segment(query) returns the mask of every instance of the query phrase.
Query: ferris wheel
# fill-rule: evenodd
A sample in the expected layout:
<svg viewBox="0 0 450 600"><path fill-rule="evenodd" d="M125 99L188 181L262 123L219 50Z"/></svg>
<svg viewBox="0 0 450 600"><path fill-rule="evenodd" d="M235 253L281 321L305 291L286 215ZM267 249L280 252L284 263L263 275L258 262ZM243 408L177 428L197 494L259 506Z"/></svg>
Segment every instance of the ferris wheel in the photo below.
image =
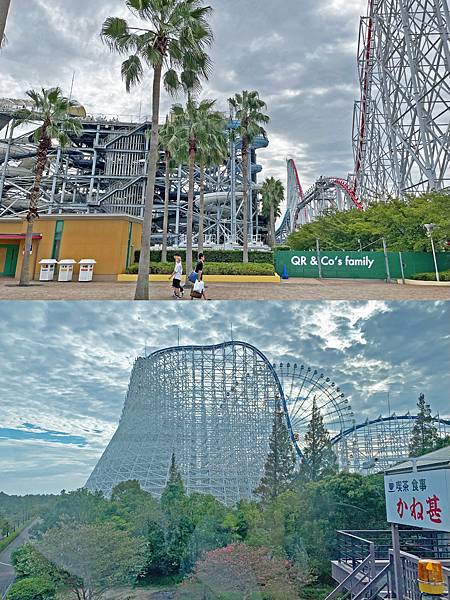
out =
<svg viewBox="0 0 450 600"><path fill-rule="evenodd" d="M296 451L300 459L302 458L306 432L311 421L314 399L323 419L324 425L332 439L351 426L353 415L349 401L339 387L328 377L319 371L302 365L288 363L273 364L283 390L283 407L289 432Z"/></svg>

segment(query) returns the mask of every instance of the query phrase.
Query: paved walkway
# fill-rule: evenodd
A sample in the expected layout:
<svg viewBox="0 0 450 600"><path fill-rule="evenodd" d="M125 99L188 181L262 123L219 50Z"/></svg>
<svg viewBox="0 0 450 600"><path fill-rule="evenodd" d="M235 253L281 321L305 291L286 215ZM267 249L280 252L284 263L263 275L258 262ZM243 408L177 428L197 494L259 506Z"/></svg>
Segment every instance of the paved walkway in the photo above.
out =
<svg viewBox="0 0 450 600"><path fill-rule="evenodd" d="M291 280L280 283L253 283L249 284L229 283L211 283L206 291L210 300L262 300L266 301L331 300L352 300L356 301L373 300L450 300L450 288L388 284L381 282L365 281L331 280L320 281L312 279L302 280ZM62 283L54 282L44 283L34 282L30 287L24 288L18 287L15 281L8 279L0 279L0 300L82 300L87 301L132 300L134 296L135 283L98 282L86 283ZM172 300L170 285L163 283L151 283L151 300ZM187 297L184 302L191 300Z"/></svg>
<svg viewBox="0 0 450 600"><path fill-rule="evenodd" d="M34 523L27 528L7 547L7 548L0 553L0 599L6 593L9 587L15 581L15 571L11 564L11 556L14 550L15 550L28 541L29 537L29 529Z"/></svg>

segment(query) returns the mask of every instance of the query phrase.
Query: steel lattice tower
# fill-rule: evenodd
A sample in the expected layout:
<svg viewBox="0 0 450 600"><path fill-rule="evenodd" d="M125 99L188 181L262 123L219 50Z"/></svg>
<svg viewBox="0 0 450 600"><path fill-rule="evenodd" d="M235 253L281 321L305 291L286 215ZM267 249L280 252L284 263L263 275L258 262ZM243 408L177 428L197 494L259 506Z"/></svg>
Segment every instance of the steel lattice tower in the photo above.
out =
<svg viewBox="0 0 450 600"><path fill-rule="evenodd" d="M276 407L281 403L282 391L278 378L271 364L259 350L245 343L231 342L209 347L178 347L162 350L147 357L137 359L132 373L126 401L118 429L86 484L90 491L100 490L108 496L117 483L127 480L138 480L143 488L158 498L166 485L171 457L174 452L188 493L196 492L212 494L222 502L231 505L242 499L249 499L260 482L269 448L269 439Z"/></svg>
<svg viewBox="0 0 450 600"><path fill-rule="evenodd" d="M358 56L361 97L355 108L353 130L355 165L355 190L365 203L390 196L403 197L407 195L448 188L450 184L449 126L450 120L450 46L449 42L450 20L447 0L369 0L368 15L362 19Z"/></svg>

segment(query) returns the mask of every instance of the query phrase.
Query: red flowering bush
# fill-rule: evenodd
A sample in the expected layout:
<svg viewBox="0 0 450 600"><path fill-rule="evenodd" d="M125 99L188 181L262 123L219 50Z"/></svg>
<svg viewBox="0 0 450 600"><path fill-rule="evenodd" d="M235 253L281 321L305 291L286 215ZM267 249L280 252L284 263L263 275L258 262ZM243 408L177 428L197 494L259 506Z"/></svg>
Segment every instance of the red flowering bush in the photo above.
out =
<svg viewBox="0 0 450 600"><path fill-rule="evenodd" d="M207 598L226 598L244 600L282 600L298 598L300 588L308 582L309 574L301 575L291 562L276 556L270 549L262 547L251 547L241 543L237 543L209 552L203 560L197 563L194 575L191 582L195 585L201 585L207 594Z"/></svg>

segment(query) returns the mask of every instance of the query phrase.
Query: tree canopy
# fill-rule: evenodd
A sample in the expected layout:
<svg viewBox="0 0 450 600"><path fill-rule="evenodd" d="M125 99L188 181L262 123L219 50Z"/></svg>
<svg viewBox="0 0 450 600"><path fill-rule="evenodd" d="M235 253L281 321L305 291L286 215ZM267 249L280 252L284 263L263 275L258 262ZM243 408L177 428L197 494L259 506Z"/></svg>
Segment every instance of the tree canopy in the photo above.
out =
<svg viewBox="0 0 450 600"><path fill-rule="evenodd" d="M361 247L376 250L383 250L382 237L386 239L388 249L392 251L431 251L431 244L424 227L425 223L434 223L436 228L433 234L437 249L442 252L446 247L446 243L450 238L450 195L442 192L434 192L418 197L408 197L403 200L395 199L385 202L374 203L362 212L355 209L345 212L331 210L311 223L302 226L288 237L288 245L294 250L309 250L315 248L316 239L320 239L322 248L337 250L357 250Z"/></svg>

